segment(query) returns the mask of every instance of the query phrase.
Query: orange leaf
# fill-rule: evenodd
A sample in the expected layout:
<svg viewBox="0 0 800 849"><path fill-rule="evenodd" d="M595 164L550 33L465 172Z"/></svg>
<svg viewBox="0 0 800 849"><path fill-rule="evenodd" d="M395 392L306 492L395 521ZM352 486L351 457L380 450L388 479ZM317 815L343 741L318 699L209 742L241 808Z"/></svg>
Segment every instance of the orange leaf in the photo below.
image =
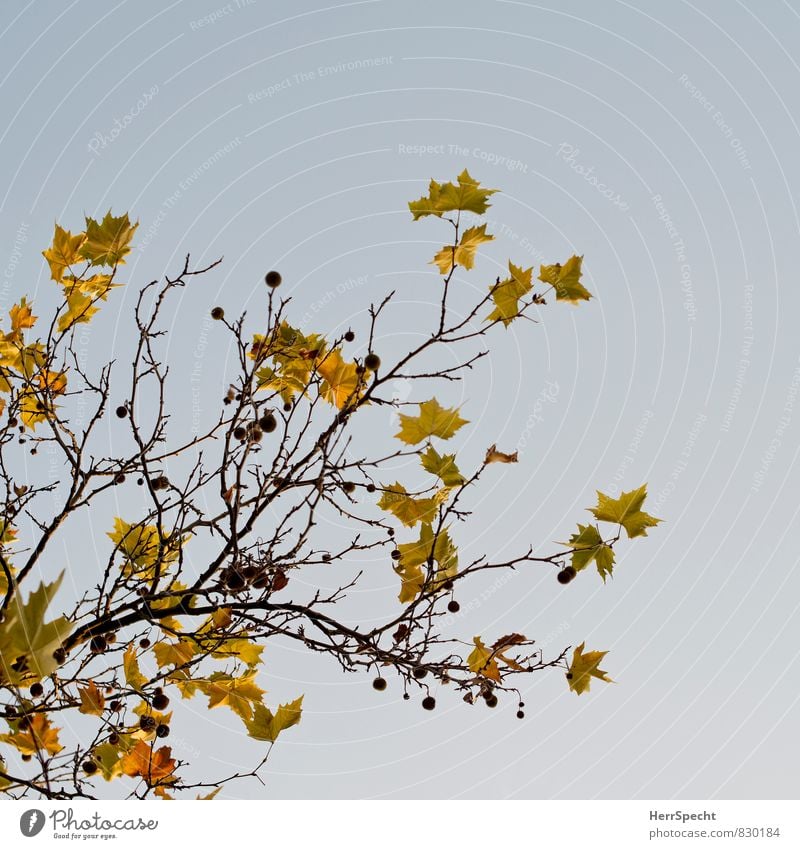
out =
<svg viewBox="0 0 800 849"><path fill-rule="evenodd" d="M171 747L165 747L155 750L144 741L140 740L133 749L124 756L121 763L122 772L129 776L140 776L151 786L160 783L170 783L175 780L173 774L176 767L176 762L171 756Z"/></svg>

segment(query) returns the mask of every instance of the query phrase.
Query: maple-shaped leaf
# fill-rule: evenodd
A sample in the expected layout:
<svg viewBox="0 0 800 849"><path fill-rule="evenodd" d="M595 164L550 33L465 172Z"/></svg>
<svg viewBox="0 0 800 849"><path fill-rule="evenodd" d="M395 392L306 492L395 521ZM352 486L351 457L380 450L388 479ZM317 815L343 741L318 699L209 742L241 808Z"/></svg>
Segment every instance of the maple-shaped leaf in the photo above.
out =
<svg viewBox="0 0 800 849"><path fill-rule="evenodd" d="M646 497L646 483L637 489L627 492L622 492L619 498L614 499L597 490L598 504L593 508L588 508L598 520L612 522L624 527L629 538L647 535L646 528L655 526L663 521L640 510Z"/></svg>
<svg viewBox="0 0 800 849"><path fill-rule="evenodd" d="M101 716L105 708L105 699L102 692L92 680L85 688L78 688L78 692L81 702L78 711L83 714Z"/></svg>
<svg viewBox="0 0 800 849"><path fill-rule="evenodd" d="M488 198L498 190L484 188L465 170L457 177L457 183L448 182L440 184L434 180L430 181L428 195L423 196L416 201L409 202L408 206L415 220L428 215L434 215L440 218L443 213L451 211L469 211L481 215L489 208Z"/></svg>
<svg viewBox="0 0 800 849"><path fill-rule="evenodd" d="M110 781L122 775L122 759L126 750L133 748L134 743L126 737L118 735L119 742L115 744L104 742L92 748L92 760L99 767L100 773L106 781Z"/></svg>
<svg viewBox="0 0 800 849"><path fill-rule="evenodd" d="M37 317L32 315L32 310L25 297L23 297L18 304L14 305L9 312L11 323L13 333L19 333L21 330L33 327Z"/></svg>
<svg viewBox="0 0 800 849"><path fill-rule="evenodd" d="M419 404L419 415L415 416L400 413L400 431L394 436L407 444L416 444L432 436L444 439L450 439L456 431L469 422L459 416L459 408L443 408L436 399L433 398Z"/></svg>
<svg viewBox="0 0 800 849"><path fill-rule="evenodd" d="M421 521L429 524L434 520L438 507L438 500L433 497L416 499L408 495L404 486L397 481L393 486L385 486L383 494L377 505L383 510L391 513L408 527L412 527Z"/></svg>
<svg viewBox="0 0 800 849"><path fill-rule="evenodd" d="M532 288L532 276L533 268L524 269L515 265L509 261L508 266L510 276L504 280L498 281L490 287L492 299L495 304L495 309L486 317L486 321L502 321L506 328L520 313L520 299L530 292Z"/></svg>
<svg viewBox="0 0 800 849"><path fill-rule="evenodd" d="M518 452L506 453L499 451L494 443L487 451L484 461L486 465L494 463L503 463L505 464L518 462Z"/></svg>
<svg viewBox="0 0 800 849"><path fill-rule="evenodd" d="M341 409L350 401L354 400L357 396L357 392L360 382L363 386L363 380L357 371L357 366L355 362L346 362L342 357L339 349L335 348L323 357L316 365L317 371L325 380L319 389L323 399Z"/></svg>
<svg viewBox="0 0 800 849"><path fill-rule="evenodd" d="M553 287L556 293L556 299L570 303L576 304L582 300L589 300L592 296L580 282L582 261L583 257L573 255L563 266L558 263L546 266L540 266L539 279Z"/></svg>
<svg viewBox="0 0 800 849"><path fill-rule="evenodd" d="M63 333L76 324L90 322L92 317L98 312L98 308L93 305L93 298L78 291L75 291L65 297L66 311L61 314L57 325L59 333Z"/></svg>
<svg viewBox="0 0 800 849"><path fill-rule="evenodd" d="M19 592L15 593L0 623L0 683L28 686L53 672L59 663L53 658L53 652L60 647L72 630L73 624L64 616L46 622L46 611L63 578L63 571L54 582L48 584L40 583L24 603Z"/></svg>
<svg viewBox="0 0 800 849"><path fill-rule="evenodd" d="M86 239L80 249L81 256L90 261L93 266L100 265L113 266L124 261L124 257L131 251L130 244L139 223L131 224L127 213L115 218L109 210L100 223L90 217L86 217Z"/></svg>
<svg viewBox="0 0 800 849"><path fill-rule="evenodd" d="M45 752L51 755L57 755L63 748L59 741L59 729L51 726L49 718L43 713L33 713L24 723L20 721L14 733L0 735L0 742L5 742L15 747L22 756L34 756L41 752Z"/></svg>
<svg viewBox="0 0 800 849"><path fill-rule="evenodd" d="M152 786L162 783L173 783L175 779L174 772L177 766L176 761L171 756L171 748L166 746L156 750L143 740L139 740L134 748L123 757L121 763L121 771L126 775L133 777L138 776L145 780L148 785Z"/></svg>
<svg viewBox="0 0 800 849"><path fill-rule="evenodd" d="M255 704L252 719L244 721L249 735L253 739L274 743L280 732L299 723L301 719L303 696L301 696L294 701L281 705L274 714L269 708L262 704Z"/></svg>
<svg viewBox="0 0 800 849"><path fill-rule="evenodd" d="M66 373L47 369L41 369L36 376L36 382L41 390L50 395L59 395L65 392L67 385L67 378Z"/></svg>
<svg viewBox="0 0 800 849"><path fill-rule="evenodd" d="M424 469L439 478L446 487L452 487L459 486L465 483L465 479L459 470L455 462L455 454L439 455L433 445L429 445L425 453L421 455L421 462Z"/></svg>
<svg viewBox="0 0 800 849"><path fill-rule="evenodd" d="M431 263L438 265L441 275L447 275L457 265L463 266L466 270L472 269L474 265L475 254L480 244L492 241L494 237L486 232L487 224L471 227L464 231L457 245L443 247L435 256Z"/></svg>
<svg viewBox="0 0 800 849"><path fill-rule="evenodd" d="M584 569L594 560L599 573L605 582L607 576L612 575L614 560L614 552L612 548L604 543L598 529L593 525L582 525L578 523L578 533L572 535L569 541L560 544L574 548L570 562L576 572Z"/></svg>
<svg viewBox="0 0 800 849"><path fill-rule="evenodd" d="M176 642L161 642L157 643L152 647L158 664L160 668L171 665L177 666L181 666L191 660L198 650L196 643L194 641L186 639L180 639Z"/></svg>
<svg viewBox="0 0 800 849"><path fill-rule="evenodd" d="M69 231L62 228L56 222L53 240L51 247L42 252L50 267L51 279L59 283L61 282L66 269L83 259L80 250L86 239L86 233L79 233L74 235Z"/></svg>
<svg viewBox="0 0 800 849"><path fill-rule="evenodd" d="M594 651L583 653L585 642L574 650L573 657L567 676L569 688L578 694L589 691L592 677L611 683L613 679L607 678L607 673L599 668L600 663L608 652L604 651Z"/></svg>
<svg viewBox="0 0 800 849"><path fill-rule="evenodd" d="M130 644L126 649L123 656L123 669L126 681L131 688L140 692L149 679L141 672L136 651L134 645Z"/></svg>
<svg viewBox="0 0 800 849"><path fill-rule="evenodd" d="M256 670L250 670L241 676L237 677L220 672L215 673L206 679L197 681L197 685L202 692L209 697L209 708L227 705L244 720L250 720L253 714L253 705L261 703L264 692L255 682Z"/></svg>

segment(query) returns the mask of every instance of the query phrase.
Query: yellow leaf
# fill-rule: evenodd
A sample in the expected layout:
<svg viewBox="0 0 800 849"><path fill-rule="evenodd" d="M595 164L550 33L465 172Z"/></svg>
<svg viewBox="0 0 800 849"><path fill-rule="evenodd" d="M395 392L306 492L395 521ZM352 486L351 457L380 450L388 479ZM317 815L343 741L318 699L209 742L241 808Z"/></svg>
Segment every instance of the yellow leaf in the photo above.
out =
<svg viewBox="0 0 800 849"><path fill-rule="evenodd" d="M274 715L264 704L255 704L252 718L244 722L249 736L255 739L274 743L280 732L299 723L301 718L303 697L302 696L290 703L280 705Z"/></svg>
<svg viewBox="0 0 800 849"><path fill-rule="evenodd" d="M355 362L345 362L338 348L335 348L324 357L316 366L318 373L323 377L324 381L320 388L320 393L325 400L341 409L349 402L354 401L358 396L359 383L363 386L364 382L357 372Z"/></svg>
<svg viewBox="0 0 800 849"><path fill-rule="evenodd" d="M175 561L179 556L182 539L167 536L162 540L156 525L130 524L116 516L114 531L106 533L124 557L123 574L136 576L145 579L149 579L155 576L157 565L161 563L161 574L165 572L165 567Z"/></svg>
<svg viewBox="0 0 800 849"><path fill-rule="evenodd" d="M406 526L411 527L421 522L432 523L437 513L438 503L436 498L432 497L421 499L411 498L401 483L397 482L392 486L385 486L383 494L378 503L379 508L394 515Z"/></svg>
<svg viewBox="0 0 800 849"><path fill-rule="evenodd" d="M148 679L141 672L135 647L131 643L126 649L123 656L123 668L126 680L129 686L135 690L140 691L146 683Z"/></svg>
<svg viewBox="0 0 800 849"><path fill-rule="evenodd" d="M195 800L213 800L223 787L221 785L214 789L214 790L207 794L202 796L198 794Z"/></svg>
<svg viewBox="0 0 800 849"><path fill-rule="evenodd" d="M27 302L26 298L22 297L19 304L13 306L9 313L11 320L12 332L17 333L22 330L32 327L37 319L37 317L32 315L31 309Z"/></svg>
<svg viewBox="0 0 800 849"><path fill-rule="evenodd" d="M124 258L130 251L130 243L139 224L131 224L127 213L117 217L112 216L110 209L100 223L91 218L86 217L86 239L80 250L81 256L89 260L93 266L100 265L112 266L124 262Z"/></svg>
<svg viewBox="0 0 800 849"><path fill-rule="evenodd" d="M227 640L216 650L212 652L212 656L216 658L226 658L233 657L239 659L249 667L253 667L257 665L261 662L261 656L264 650L264 646L260 646L250 639L245 637Z"/></svg>
<svg viewBox="0 0 800 849"><path fill-rule="evenodd" d="M215 673L205 680L197 680L197 685L202 692L209 697L209 708L227 705L245 721L250 720L253 713L253 704L261 703L264 691L255 684L256 670L250 670L238 678L221 672Z"/></svg>
<svg viewBox="0 0 800 849"><path fill-rule="evenodd" d="M599 664L608 652L596 651L583 653L585 643L581 643L574 651L572 660L567 677L570 689L578 694L589 691L591 678L595 677L603 681L612 682L605 671L599 669Z"/></svg>
<svg viewBox="0 0 800 849"><path fill-rule="evenodd" d="M55 228L52 246L43 252L43 255L48 262L51 272L51 278L55 281L61 283L65 269L82 260L80 249L86 238L86 233L79 233L74 236L68 231L55 224Z"/></svg>
<svg viewBox="0 0 800 849"><path fill-rule="evenodd" d="M495 653L484 645L480 636L475 636L474 641L475 647L468 657L467 662L468 668L473 672L500 683L500 672L495 657Z"/></svg>
<svg viewBox="0 0 800 849"><path fill-rule="evenodd" d="M196 645L190 640L182 639L175 643L169 642L162 642L156 643L153 649L157 662L160 668L170 665L181 666L191 660L197 651Z"/></svg>
<svg viewBox="0 0 800 849"><path fill-rule="evenodd" d="M105 707L105 699L102 692L92 680L86 688L78 688L78 692L82 703L78 709L80 713L98 716L102 715Z"/></svg>
<svg viewBox="0 0 800 849"><path fill-rule="evenodd" d="M93 299L91 296L82 294L79 290L65 296L65 303L68 309L60 317L57 325L59 333L64 333L75 324L82 323L89 323L94 314L98 312L98 308L93 305Z"/></svg>
<svg viewBox="0 0 800 849"><path fill-rule="evenodd" d="M589 300L592 296L580 282L582 261L583 257L572 255L563 266L558 263L547 266L540 266L539 279L553 287L556 293L556 299L570 303L576 304L582 300Z"/></svg>
<svg viewBox="0 0 800 849"><path fill-rule="evenodd" d="M422 523L419 540L398 545L400 556L394 568L401 578L401 591L398 599L403 603L412 602L425 588L435 592L448 580L452 579L457 574L458 568L457 551L450 538L447 530L440 531L435 540L431 524ZM426 586L425 575L421 566L435 561L438 567L430 583Z"/></svg>
<svg viewBox="0 0 800 849"><path fill-rule="evenodd" d="M22 755L33 756L42 751L46 752L51 755L57 755L63 748L58 740L59 729L51 727L49 719L44 713L36 713L28 717L25 728L22 722L14 733L0 735L0 742L5 742L15 747Z"/></svg>
<svg viewBox="0 0 800 849"><path fill-rule="evenodd" d="M472 227L464 231L457 246L445 246L436 254L431 263L438 265L441 275L447 275L458 264L469 270L473 268L476 251L480 244L493 240L494 236L486 233L486 223L480 226Z"/></svg>
<svg viewBox="0 0 800 849"><path fill-rule="evenodd" d="M419 404L420 412L418 416L400 415L401 428L395 437L408 444L416 444L431 436L435 436L442 439L449 439L468 421L460 417L458 408L444 408L434 398Z"/></svg>

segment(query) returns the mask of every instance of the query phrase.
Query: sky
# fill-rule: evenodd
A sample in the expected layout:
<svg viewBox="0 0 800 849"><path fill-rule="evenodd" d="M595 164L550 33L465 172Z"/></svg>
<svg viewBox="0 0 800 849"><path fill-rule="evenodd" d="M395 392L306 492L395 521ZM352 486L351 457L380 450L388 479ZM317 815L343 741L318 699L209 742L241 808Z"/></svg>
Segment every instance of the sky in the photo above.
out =
<svg viewBox="0 0 800 849"><path fill-rule="evenodd" d="M464 298L484 290L508 261L537 267L581 253L591 302L542 308L537 324L519 322L492 335L491 353L464 383L440 392L471 421L451 444L466 465L479 461L489 444L519 453L519 464L490 467L457 539L463 558L511 556L531 544L549 550L588 517L597 489L613 494L648 483L648 508L664 523L621 548L612 581L588 574L561 588L548 570L495 577L460 591L461 612L451 625L461 638L521 631L550 651L581 643L609 652L604 665L615 681L576 698L557 671L523 682L526 718L516 720L516 703L471 708L442 686L433 713L402 699L398 680L376 694L369 675L343 675L335 662L270 644L261 683L271 704L305 693L304 721L276 744L262 778L225 787L228 798L797 798L799 777L785 750L798 722L798 531L800 344L797 332L798 148L800 9L788 2L567 2L371 0L347 3L36 0L0 12L0 154L0 310L27 293L40 305L55 301L41 250L50 242L54 219L76 231L87 216L127 210L140 223L126 281L78 344L87 363L129 359L136 286L178 270L187 252L199 265L224 256L224 263L174 301L165 356L173 373L174 426L185 434L213 417L233 367L232 352L206 316L214 304L257 317L266 304L263 274L277 267L298 324L325 333L367 330L367 304L397 290L377 344L388 357L428 333L439 289L431 258L447 234L440 221L412 221L405 203L424 193L429 179L450 180L463 169L499 192L487 217L496 240L484 248L474 270L455 276ZM233 772L253 763L255 750L232 712L207 711L200 700L181 705L171 740L175 754ZM77 593L100 572L115 503L65 529L48 568L66 570L64 593ZM366 622L397 610L395 578L383 559L376 560L354 609ZM363 437L376 447L390 443L394 425L387 411ZM30 462L30 474L54 473L43 456ZM396 396L416 401L417 388L399 384Z"/></svg>

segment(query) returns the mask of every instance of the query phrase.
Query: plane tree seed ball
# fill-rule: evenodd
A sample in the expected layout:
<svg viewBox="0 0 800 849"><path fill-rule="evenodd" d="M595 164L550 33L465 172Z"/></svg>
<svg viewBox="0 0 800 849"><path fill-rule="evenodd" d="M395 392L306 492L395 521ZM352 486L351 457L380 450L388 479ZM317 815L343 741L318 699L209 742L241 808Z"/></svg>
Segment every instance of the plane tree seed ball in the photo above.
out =
<svg viewBox="0 0 800 849"><path fill-rule="evenodd" d="M381 362L380 358L376 353L371 352L365 357L364 364L370 370L375 371L380 368Z"/></svg>
<svg viewBox="0 0 800 849"><path fill-rule="evenodd" d="M265 279L266 285L271 288L277 288L281 284L282 280L281 274L275 270L271 270L266 274Z"/></svg>
<svg viewBox="0 0 800 849"><path fill-rule="evenodd" d="M212 319L217 320L222 320L224 317L224 309L219 306L215 306L211 311L211 315Z"/></svg>

